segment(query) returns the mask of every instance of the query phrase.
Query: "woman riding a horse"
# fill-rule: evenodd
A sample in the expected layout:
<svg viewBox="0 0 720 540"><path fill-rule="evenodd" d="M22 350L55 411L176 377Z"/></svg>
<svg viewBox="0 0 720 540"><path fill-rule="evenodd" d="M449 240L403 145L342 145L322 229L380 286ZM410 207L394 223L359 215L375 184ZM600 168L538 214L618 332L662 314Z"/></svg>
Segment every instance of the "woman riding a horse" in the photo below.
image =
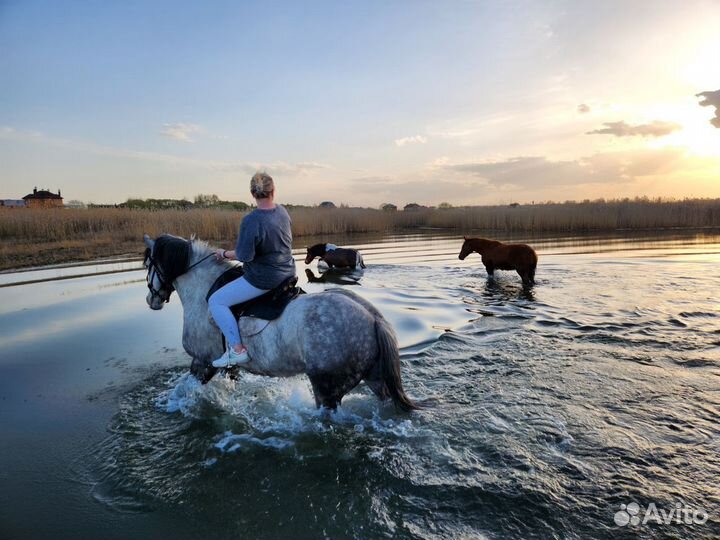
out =
<svg viewBox="0 0 720 540"><path fill-rule="evenodd" d="M283 206L274 203L275 188L273 179L265 172L258 172L252 178L250 184L250 192L255 199L257 208L243 218L235 250L216 250L216 259L235 259L243 262L244 275L216 291L208 300L208 305L213 318L225 337L228 347L227 351L211 364L215 367L219 368L248 362L247 348L242 343L237 321L229 308L257 297L276 287L296 274L295 263L291 251L292 242L291 219Z"/></svg>
<svg viewBox="0 0 720 540"><path fill-rule="evenodd" d="M290 302L280 316L272 321L252 317L241 317L239 323L245 344L251 353L249 360L241 365L243 370L257 375L283 377L305 374L310 381L317 406L333 409L340 405L344 396L363 381L380 400L390 398L399 409L409 411L418 408L403 390L401 364L397 338L389 321L367 300L341 286L316 293L300 295ZM144 235L148 291L146 302L152 310L161 310L176 290L183 305L182 347L192 358L191 373L203 383L209 382L219 369L211 364L223 351L221 332L209 316L206 292L233 266L226 260L213 260L218 252L199 239L190 240L166 234L154 239ZM225 326L226 337L232 333Z"/></svg>

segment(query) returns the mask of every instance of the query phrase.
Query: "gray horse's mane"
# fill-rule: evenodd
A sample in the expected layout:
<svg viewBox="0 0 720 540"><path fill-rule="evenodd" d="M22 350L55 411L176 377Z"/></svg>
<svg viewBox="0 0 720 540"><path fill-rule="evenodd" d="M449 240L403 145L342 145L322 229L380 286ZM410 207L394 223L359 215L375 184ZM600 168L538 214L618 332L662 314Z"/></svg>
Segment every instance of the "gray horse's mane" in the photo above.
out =
<svg viewBox="0 0 720 540"><path fill-rule="evenodd" d="M210 254L214 250L209 245L207 241L198 239L193 235L189 242L191 247L193 258L193 263L197 260Z"/></svg>
<svg viewBox="0 0 720 540"><path fill-rule="evenodd" d="M212 250L206 241L197 239L193 236L189 241L181 237L168 234L163 234L156 239L153 249L153 257L162 270L168 283L172 283L179 276L186 272L189 266L197 262L212 253Z"/></svg>

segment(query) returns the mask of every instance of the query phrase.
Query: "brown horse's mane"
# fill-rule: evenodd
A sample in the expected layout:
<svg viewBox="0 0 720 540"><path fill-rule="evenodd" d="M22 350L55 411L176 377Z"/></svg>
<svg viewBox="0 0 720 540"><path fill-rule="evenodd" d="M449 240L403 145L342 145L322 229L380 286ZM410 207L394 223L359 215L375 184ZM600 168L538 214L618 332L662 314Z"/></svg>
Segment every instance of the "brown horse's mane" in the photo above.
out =
<svg viewBox="0 0 720 540"><path fill-rule="evenodd" d="M491 247L495 247L502 244L501 242L484 238L471 238L465 237L464 240L467 243L475 250L479 252L483 249Z"/></svg>

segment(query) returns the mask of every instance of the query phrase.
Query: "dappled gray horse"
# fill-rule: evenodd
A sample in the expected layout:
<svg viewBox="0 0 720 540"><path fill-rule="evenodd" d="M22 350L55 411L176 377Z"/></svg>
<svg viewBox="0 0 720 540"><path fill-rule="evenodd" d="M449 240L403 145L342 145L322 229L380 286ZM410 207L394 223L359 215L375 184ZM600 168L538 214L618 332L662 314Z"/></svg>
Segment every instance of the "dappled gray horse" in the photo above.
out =
<svg viewBox="0 0 720 540"><path fill-rule="evenodd" d="M401 379L399 352L395 334L389 323L372 304L352 292L340 289L331 289L320 293L302 295L291 302L279 318L270 322L250 317L242 317L239 324L243 342L248 348L250 361L240 367L254 374L278 377L306 374L310 380L317 405L334 409L348 392L363 379L379 399L391 398L395 405L404 411L417 408L404 392ZM209 381L217 370L210 363L223 353L223 343L220 331L211 319L205 295L217 278L233 264L215 260L213 251L205 242L164 235L153 240L145 234L144 241L147 247L144 264L148 271L148 287L147 304L154 310L160 310L176 289L184 309L183 347L192 358L191 373L204 382Z"/></svg>

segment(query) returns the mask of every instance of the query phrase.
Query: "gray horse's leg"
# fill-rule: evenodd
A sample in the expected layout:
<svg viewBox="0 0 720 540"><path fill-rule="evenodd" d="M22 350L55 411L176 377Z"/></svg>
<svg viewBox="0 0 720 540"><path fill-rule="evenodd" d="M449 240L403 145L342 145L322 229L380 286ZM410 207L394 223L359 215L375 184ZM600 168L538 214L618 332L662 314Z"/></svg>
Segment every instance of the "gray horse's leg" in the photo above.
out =
<svg viewBox="0 0 720 540"><path fill-rule="evenodd" d="M213 377L217 373L218 369L213 367L211 363L197 358L193 358L190 369L191 374L203 384L208 383Z"/></svg>
<svg viewBox="0 0 720 540"><path fill-rule="evenodd" d="M383 401L387 400L390 396L384 381L380 380L374 380L366 378L365 382L371 390L376 396L379 400Z"/></svg>
<svg viewBox="0 0 720 540"><path fill-rule="evenodd" d="M380 401L384 401L390 397L388 389L383 379L379 362L377 362L372 367L368 373L365 376L363 380Z"/></svg>
<svg viewBox="0 0 720 540"><path fill-rule="evenodd" d="M311 383L315 399L316 407L323 407L334 410L340 405L343 397L351 390L358 385L361 379L361 374L357 373L335 373L317 372L308 375Z"/></svg>

